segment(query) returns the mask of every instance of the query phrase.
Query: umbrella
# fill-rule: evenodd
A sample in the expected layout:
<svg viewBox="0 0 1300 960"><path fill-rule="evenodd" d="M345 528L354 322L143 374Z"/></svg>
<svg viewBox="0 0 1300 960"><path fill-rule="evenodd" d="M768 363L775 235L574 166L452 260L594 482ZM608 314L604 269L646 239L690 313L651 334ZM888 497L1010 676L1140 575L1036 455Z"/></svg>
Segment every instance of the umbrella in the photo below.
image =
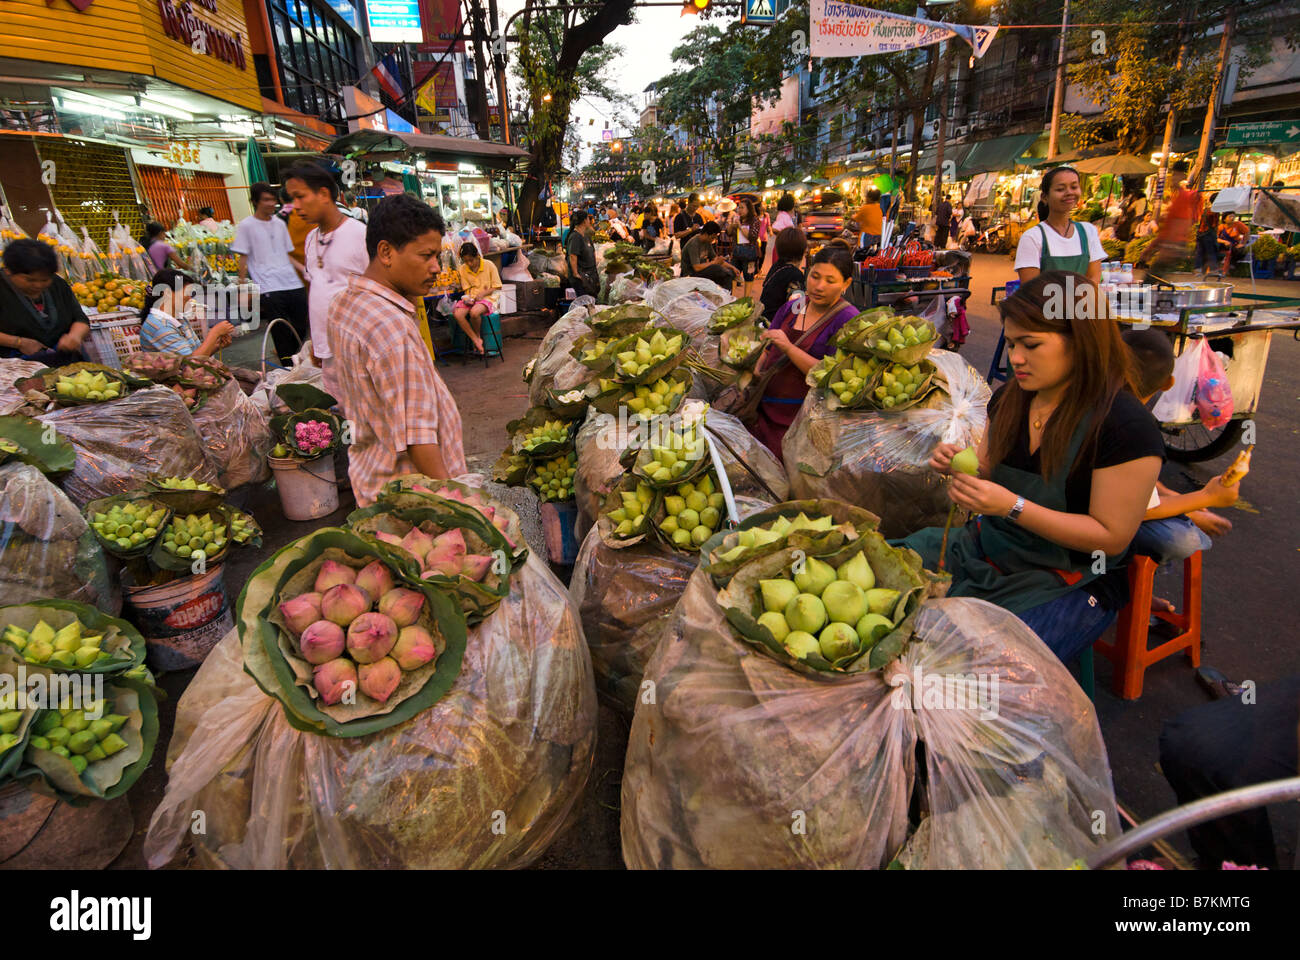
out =
<svg viewBox="0 0 1300 960"><path fill-rule="evenodd" d="M247 139L246 149L249 184L267 182L268 176L264 160L259 146L255 138L251 136Z"/></svg>
<svg viewBox="0 0 1300 960"><path fill-rule="evenodd" d="M416 198L422 198L422 191L420 181L414 174L407 172L403 172L402 177L402 182L404 191L412 193Z"/></svg>
<svg viewBox="0 0 1300 960"><path fill-rule="evenodd" d="M1129 175L1151 176L1157 172L1157 167L1141 157L1132 155L1116 154L1085 159L1073 165L1074 169L1081 173L1124 176Z"/></svg>

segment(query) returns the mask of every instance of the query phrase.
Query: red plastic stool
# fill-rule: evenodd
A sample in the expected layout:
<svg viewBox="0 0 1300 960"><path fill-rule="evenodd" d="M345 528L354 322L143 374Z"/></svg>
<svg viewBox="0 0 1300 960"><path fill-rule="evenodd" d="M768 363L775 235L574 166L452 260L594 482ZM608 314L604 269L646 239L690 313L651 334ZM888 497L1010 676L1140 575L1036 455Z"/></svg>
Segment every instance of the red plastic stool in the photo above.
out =
<svg viewBox="0 0 1300 960"><path fill-rule="evenodd" d="M1093 648L1109 659L1114 667L1113 688L1117 696L1131 700L1141 697L1145 669L1153 664L1180 651L1184 652L1194 668L1200 666L1202 553L1198 550L1183 562L1183 599L1181 612L1155 612L1154 616L1177 627L1178 635L1148 650L1148 639L1154 576L1158 566L1150 557L1139 555L1132 558L1128 566L1131 600L1118 617L1115 643L1098 641Z"/></svg>

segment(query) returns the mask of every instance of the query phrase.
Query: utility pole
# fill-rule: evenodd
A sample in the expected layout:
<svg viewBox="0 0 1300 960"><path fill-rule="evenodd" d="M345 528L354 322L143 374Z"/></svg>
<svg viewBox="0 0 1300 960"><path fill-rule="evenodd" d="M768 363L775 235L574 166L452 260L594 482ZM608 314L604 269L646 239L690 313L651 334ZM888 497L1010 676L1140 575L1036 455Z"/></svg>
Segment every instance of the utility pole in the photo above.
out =
<svg viewBox="0 0 1300 960"><path fill-rule="evenodd" d="M1154 216L1159 219L1163 198L1163 186L1167 180L1167 173L1173 135L1177 121L1177 111L1172 102L1172 96L1162 143L1162 150L1157 183L1160 188L1154 204ZM1189 35L1186 18L1180 18L1179 29L1179 37L1180 43L1175 65L1175 76L1180 77L1189 46ZM1195 17L1195 7L1191 14Z"/></svg>
<svg viewBox="0 0 1300 960"><path fill-rule="evenodd" d="M1059 152L1059 140L1060 120L1064 102L1065 90L1065 67L1068 23L1070 0L1064 0L1058 57L1058 61L1047 157L1050 160L1056 157Z"/></svg>
<svg viewBox="0 0 1300 960"><path fill-rule="evenodd" d="M475 67L477 86L474 108L479 139L490 140L490 128L487 95L488 72L482 46L486 40L486 30L484 22L484 14L481 0L470 0Z"/></svg>

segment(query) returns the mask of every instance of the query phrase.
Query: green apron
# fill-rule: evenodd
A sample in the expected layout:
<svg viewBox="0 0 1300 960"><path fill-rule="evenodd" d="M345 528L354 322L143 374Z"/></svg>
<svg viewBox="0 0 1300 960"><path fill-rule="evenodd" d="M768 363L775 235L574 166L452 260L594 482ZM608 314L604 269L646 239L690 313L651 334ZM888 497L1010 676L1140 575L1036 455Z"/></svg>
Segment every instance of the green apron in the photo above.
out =
<svg viewBox="0 0 1300 960"><path fill-rule="evenodd" d="M985 600L1018 614L1064 595L1095 578L1090 561L1076 562L1069 550L1027 530L1005 517L979 516L949 534L946 569L953 577L948 596L967 596ZM1000 464L993 471L992 480L1039 506L1058 511L1067 511L1066 484L1070 467L1060 468L1053 479L1045 481L1041 475ZM901 542L921 554L927 569L937 570L943 529L936 527L918 531ZM1066 465L1075 464L1088 424L1081 424L1072 438L1065 460Z"/></svg>
<svg viewBox="0 0 1300 960"><path fill-rule="evenodd" d="M1086 234L1079 223L1072 221L1078 234L1080 242L1080 253L1074 255L1056 256L1049 253L1048 239L1044 223L1040 224L1041 240L1040 271L1044 272L1051 271L1066 271L1086 275L1090 264L1090 250Z"/></svg>

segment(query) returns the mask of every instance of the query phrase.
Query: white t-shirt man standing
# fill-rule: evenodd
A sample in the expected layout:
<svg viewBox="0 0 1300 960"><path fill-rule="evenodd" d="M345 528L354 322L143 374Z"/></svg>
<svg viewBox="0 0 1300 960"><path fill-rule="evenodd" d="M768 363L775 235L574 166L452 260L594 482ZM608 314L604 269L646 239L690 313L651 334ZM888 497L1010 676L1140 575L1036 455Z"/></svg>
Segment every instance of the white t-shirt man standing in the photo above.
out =
<svg viewBox="0 0 1300 960"><path fill-rule="evenodd" d="M346 215L337 205L337 187L330 172L316 164L306 163L294 167L285 176L285 186L301 216L316 226L305 240L304 267L309 284L308 307L313 356L323 370L323 389L337 398L338 381L327 334L329 312L334 299L345 290L351 277L365 272L370 260L366 245L366 225Z"/></svg>
<svg viewBox="0 0 1300 960"><path fill-rule="evenodd" d="M259 288L260 321L268 323L275 318L287 319L301 339L308 337L308 322L306 294L296 266L289 256L293 246L287 227L275 214L278 202L275 190L268 183L257 183L250 190L255 212L238 223L231 250L238 255L237 263L238 275L241 285L251 279ZM282 363L287 363L298 348L294 337L278 325L271 332Z"/></svg>

